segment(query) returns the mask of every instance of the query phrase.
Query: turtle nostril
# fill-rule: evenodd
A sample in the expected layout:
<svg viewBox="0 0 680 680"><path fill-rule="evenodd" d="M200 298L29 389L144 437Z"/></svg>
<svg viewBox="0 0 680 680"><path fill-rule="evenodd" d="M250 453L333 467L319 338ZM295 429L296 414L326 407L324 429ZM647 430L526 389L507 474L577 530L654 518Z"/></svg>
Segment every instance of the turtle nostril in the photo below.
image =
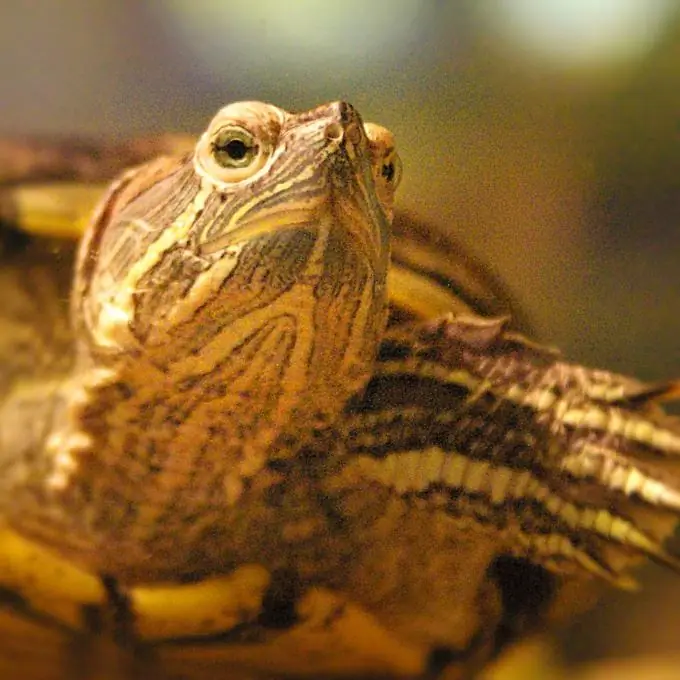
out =
<svg viewBox="0 0 680 680"><path fill-rule="evenodd" d="M337 102L341 121L344 125L356 119L356 112L353 106L346 102Z"/></svg>
<svg viewBox="0 0 680 680"><path fill-rule="evenodd" d="M325 130L325 134L327 139L331 141L341 141L344 135L344 131L342 125L336 122L331 122L333 123L328 124Z"/></svg>

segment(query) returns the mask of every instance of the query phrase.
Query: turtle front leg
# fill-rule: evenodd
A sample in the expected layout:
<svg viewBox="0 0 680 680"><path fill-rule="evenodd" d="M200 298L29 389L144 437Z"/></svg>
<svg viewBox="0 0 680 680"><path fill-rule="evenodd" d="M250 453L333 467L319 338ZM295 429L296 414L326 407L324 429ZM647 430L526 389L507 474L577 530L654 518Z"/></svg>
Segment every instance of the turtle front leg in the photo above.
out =
<svg viewBox="0 0 680 680"><path fill-rule="evenodd" d="M375 374L364 392L349 403L341 427L345 447L339 472L329 485L330 492L381 498L384 516L396 505L400 519L378 519L385 533L373 532L374 543L387 555L407 536L414 521L422 528L405 540L414 547L410 559L403 559L402 593L428 569L431 598L442 599L441 584L453 568L466 576L449 582L458 591L450 595L482 629L494 628L498 647L516 634L543 621L556 594L600 580L626 589L635 585L629 569L644 556L676 569L679 563L663 546L677 524L680 505L680 421L665 414L656 402L677 397L679 383L651 385L618 375L567 363L554 351L534 344L506 328L505 319L452 318L390 331L380 347ZM496 583L502 611L489 606L492 598L474 599L478 589ZM443 567L452 549L457 551L448 572L435 565L432 557L418 561L425 550ZM422 591L423 601L410 603L414 611L437 608ZM366 544L366 552L379 549ZM433 526L449 527L435 532Z"/></svg>

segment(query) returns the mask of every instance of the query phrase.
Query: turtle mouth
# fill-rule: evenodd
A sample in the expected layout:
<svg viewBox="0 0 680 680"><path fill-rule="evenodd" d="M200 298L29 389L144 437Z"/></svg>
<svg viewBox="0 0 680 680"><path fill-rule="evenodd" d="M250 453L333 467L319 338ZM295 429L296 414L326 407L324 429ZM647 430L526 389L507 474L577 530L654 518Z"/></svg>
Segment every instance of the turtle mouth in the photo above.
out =
<svg viewBox="0 0 680 680"><path fill-rule="evenodd" d="M197 251L199 256L208 256L220 253L230 246L234 246L247 241L252 241L273 233L279 234L288 231L303 229L314 229L319 222L311 217L308 211L302 210L291 210L287 213L285 223L281 223L279 215L261 215L252 220L241 225L233 231L208 242L199 244Z"/></svg>

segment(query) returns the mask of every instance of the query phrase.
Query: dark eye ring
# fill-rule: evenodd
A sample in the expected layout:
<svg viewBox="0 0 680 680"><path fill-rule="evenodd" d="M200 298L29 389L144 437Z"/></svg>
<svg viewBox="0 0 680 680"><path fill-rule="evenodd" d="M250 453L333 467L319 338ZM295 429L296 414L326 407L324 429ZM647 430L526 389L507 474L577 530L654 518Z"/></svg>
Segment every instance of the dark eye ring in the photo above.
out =
<svg viewBox="0 0 680 680"><path fill-rule="evenodd" d="M386 180L388 182L392 182L396 173L396 170L394 162L390 162L382 165L381 174Z"/></svg>
<svg viewBox="0 0 680 680"><path fill-rule="evenodd" d="M253 135L242 127L228 127L220 130L212 140L212 153L216 162L223 168L246 168L258 157L259 147Z"/></svg>
<svg viewBox="0 0 680 680"><path fill-rule="evenodd" d="M401 178L401 162L399 156L395 153L392 150L388 155L389 160L386 159L381 166L380 170L380 174L387 184L393 185L395 189L397 187Z"/></svg>

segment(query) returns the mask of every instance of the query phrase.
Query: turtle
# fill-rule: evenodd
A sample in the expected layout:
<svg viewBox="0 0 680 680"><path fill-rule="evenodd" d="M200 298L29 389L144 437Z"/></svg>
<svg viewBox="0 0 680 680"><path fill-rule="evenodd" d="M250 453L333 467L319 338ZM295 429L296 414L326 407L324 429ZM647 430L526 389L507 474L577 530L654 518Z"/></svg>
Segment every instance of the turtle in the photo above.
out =
<svg viewBox="0 0 680 680"><path fill-rule="evenodd" d="M45 678L472 678L513 643L568 616L601 587L635 588L634 566L647 558L677 570L680 562L667 547L680 513L680 422L660 406L680 393L680 382L652 383L567 362L556 349L532 341L524 315L497 280L464 254L448 234L395 211L394 200L402 169L392 132L363 119L352 105L338 101L295 114L263 102L235 102L219 110L199 138L167 137L108 147L17 140L0 143L0 289L4 301L0 315L0 669L6 677Z"/></svg>

